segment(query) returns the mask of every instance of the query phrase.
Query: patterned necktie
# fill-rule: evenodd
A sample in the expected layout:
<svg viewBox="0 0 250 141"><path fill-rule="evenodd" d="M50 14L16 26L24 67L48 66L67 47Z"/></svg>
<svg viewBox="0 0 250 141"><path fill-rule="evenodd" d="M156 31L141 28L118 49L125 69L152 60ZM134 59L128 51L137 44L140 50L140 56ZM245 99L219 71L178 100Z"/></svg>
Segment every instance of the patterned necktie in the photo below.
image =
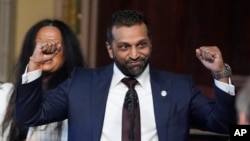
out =
<svg viewBox="0 0 250 141"><path fill-rule="evenodd" d="M121 80L129 89L126 94L123 107L122 118L122 141L139 141L141 140L140 129L140 117L139 102L137 94L134 88L137 83L138 83L136 79L132 78L125 78Z"/></svg>

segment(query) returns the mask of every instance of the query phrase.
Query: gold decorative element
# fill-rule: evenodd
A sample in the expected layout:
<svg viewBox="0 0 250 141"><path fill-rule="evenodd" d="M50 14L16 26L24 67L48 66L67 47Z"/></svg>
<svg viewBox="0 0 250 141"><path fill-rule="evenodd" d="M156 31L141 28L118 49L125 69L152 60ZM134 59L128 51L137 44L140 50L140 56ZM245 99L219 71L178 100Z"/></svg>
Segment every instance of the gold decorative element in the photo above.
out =
<svg viewBox="0 0 250 141"><path fill-rule="evenodd" d="M63 0L62 7L62 20L66 22L70 27L71 25L71 27L77 35L79 35L81 30L80 31L81 17L81 0Z"/></svg>

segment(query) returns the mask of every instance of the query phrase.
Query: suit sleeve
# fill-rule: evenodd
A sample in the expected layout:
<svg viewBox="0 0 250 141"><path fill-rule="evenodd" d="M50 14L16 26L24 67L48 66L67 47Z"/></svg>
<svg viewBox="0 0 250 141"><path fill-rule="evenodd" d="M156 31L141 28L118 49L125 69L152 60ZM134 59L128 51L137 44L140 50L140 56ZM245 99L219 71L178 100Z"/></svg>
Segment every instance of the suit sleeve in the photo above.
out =
<svg viewBox="0 0 250 141"><path fill-rule="evenodd" d="M42 93L42 79L40 76L39 78L29 83L25 84L18 83L17 88L17 92L15 104L14 117L17 122L21 124L31 126L35 126L43 124L51 123L51 122L63 120L67 118L67 106L68 100L66 91L67 91L69 87L70 79L67 80L60 85L56 88L45 93Z"/></svg>
<svg viewBox="0 0 250 141"><path fill-rule="evenodd" d="M206 97L202 94L196 89L194 87L193 91L193 95L194 94L191 101L191 125L197 128L204 130L212 131L214 132L228 134L229 130L230 124L234 124L236 122L236 118L235 101L235 96L230 95L226 93L217 87L215 85L214 91L215 95L215 99L211 99Z"/></svg>

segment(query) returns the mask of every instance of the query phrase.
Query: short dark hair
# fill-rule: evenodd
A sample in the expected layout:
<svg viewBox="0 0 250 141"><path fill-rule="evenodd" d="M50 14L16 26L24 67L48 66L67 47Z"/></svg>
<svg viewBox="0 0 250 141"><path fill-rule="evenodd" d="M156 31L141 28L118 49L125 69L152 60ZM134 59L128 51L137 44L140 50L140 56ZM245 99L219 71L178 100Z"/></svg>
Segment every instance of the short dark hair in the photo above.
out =
<svg viewBox="0 0 250 141"><path fill-rule="evenodd" d="M145 18L143 13L139 11L135 10L122 10L113 14L111 18L111 21L108 27L107 26L107 31L106 35L107 37L107 41L110 45L114 39L114 37L112 33L112 28L115 26L125 26L129 27L138 24L145 24L147 28L148 37L151 39L151 34L149 29L149 25L147 19Z"/></svg>

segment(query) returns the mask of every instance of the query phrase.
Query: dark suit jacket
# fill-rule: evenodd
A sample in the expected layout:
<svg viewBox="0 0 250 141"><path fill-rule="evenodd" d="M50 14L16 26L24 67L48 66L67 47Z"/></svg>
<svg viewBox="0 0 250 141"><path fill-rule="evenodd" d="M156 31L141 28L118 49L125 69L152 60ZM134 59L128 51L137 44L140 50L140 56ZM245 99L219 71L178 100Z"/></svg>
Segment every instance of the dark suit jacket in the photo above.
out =
<svg viewBox="0 0 250 141"><path fill-rule="evenodd" d="M105 113L106 103L113 72L113 64L106 67L97 69L90 69L76 68L72 73L71 77L54 90L49 91L45 94L41 94L41 78L27 84L19 84L15 108L15 118L18 123L29 125L38 125L65 119L68 118L69 129L68 140L71 141L98 141L100 140ZM200 93L195 87L190 76L184 75L179 75L172 73L160 71L150 67L150 75L156 124L159 141L184 141L188 140L190 126L196 127L204 130L208 130L221 133L229 133L229 124L235 120L234 100L234 96L225 93L219 89L215 87L216 100L209 99ZM161 93L162 89L167 91L167 96L162 96Z"/></svg>

